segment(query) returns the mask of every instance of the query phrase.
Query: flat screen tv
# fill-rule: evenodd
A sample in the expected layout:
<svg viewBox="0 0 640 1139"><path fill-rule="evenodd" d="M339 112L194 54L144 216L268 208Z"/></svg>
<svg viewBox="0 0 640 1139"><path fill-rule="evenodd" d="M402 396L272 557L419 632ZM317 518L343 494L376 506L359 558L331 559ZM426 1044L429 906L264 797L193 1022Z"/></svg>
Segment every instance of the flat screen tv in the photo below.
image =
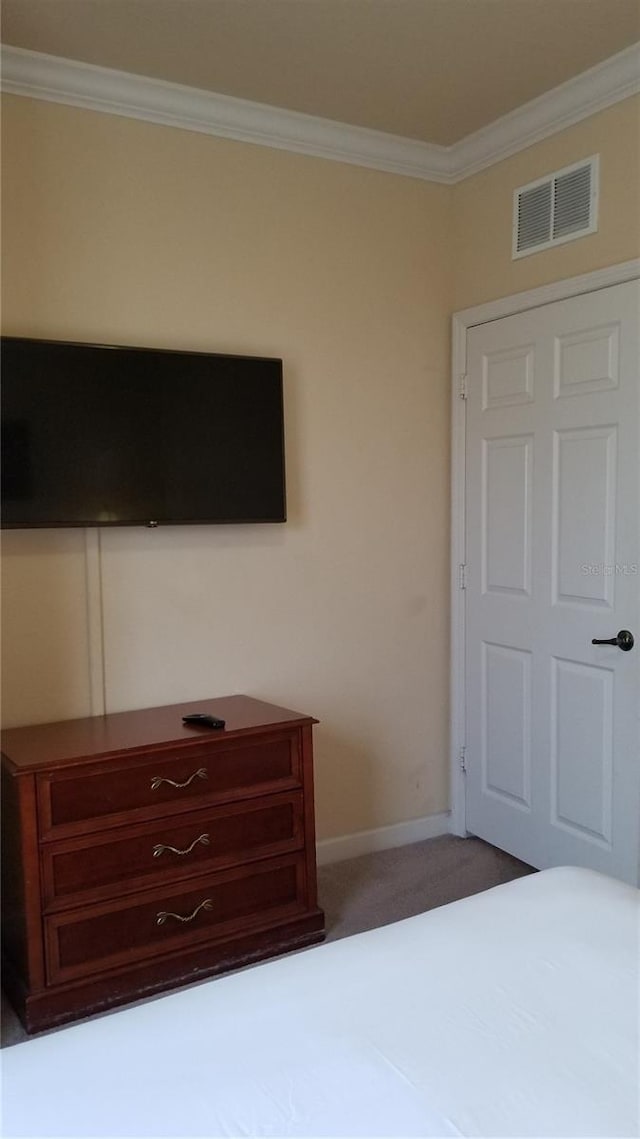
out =
<svg viewBox="0 0 640 1139"><path fill-rule="evenodd" d="M2 526L9 528L216 523L282 522L286 520L282 361L275 359L4 337L1 342L2 384Z"/></svg>

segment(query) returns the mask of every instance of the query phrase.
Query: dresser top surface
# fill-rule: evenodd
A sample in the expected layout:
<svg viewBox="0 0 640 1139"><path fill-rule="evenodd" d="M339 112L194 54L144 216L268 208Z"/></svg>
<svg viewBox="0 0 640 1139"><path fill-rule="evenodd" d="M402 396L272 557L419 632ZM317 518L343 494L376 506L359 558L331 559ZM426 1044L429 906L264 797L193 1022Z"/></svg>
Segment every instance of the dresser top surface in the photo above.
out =
<svg viewBox="0 0 640 1139"><path fill-rule="evenodd" d="M16 772L63 764L115 755L131 750L148 750L166 745L200 746L204 743L222 743L226 740L254 734L265 729L317 723L313 717L242 695L224 697L79 719L7 729L2 732L2 756L9 769ZM182 723L182 717L193 712L209 713L226 721L224 730L188 727Z"/></svg>

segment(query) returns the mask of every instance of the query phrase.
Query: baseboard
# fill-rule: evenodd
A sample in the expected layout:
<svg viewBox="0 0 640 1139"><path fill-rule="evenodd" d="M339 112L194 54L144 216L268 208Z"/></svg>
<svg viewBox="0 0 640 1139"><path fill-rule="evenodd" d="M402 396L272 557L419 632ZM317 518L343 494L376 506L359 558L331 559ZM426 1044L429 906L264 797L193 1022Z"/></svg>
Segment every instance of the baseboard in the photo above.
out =
<svg viewBox="0 0 640 1139"><path fill-rule="evenodd" d="M449 812L444 812L400 823L319 841L317 845L317 857L318 865L324 865L344 860L365 854L406 845L449 833Z"/></svg>

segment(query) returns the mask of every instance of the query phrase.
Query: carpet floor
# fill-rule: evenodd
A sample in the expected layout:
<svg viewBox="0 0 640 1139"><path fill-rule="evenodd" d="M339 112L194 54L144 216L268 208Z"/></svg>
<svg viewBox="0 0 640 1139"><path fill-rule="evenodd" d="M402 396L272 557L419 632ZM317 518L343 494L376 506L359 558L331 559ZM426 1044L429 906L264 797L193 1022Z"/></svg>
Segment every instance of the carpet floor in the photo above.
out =
<svg viewBox="0 0 640 1139"><path fill-rule="evenodd" d="M463 839L447 835L399 848L377 852L318 868L319 903L325 910L327 940L334 940L415 915L533 872L531 867L479 839L471 838Z"/></svg>
<svg viewBox="0 0 640 1139"><path fill-rule="evenodd" d="M324 908L328 942L415 915L533 872L531 867L478 839L443 836L407 846L373 853L318 868L319 904ZM4 1047L29 1039L15 1013L3 993L0 1030L0 1045Z"/></svg>

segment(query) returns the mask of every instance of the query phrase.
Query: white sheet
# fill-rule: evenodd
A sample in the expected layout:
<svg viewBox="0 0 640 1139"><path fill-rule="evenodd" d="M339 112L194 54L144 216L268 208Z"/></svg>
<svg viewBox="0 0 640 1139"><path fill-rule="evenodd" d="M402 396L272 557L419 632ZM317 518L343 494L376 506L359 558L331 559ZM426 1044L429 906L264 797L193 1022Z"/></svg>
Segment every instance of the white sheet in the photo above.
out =
<svg viewBox="0 0 640 1139"><path fill-rule="evenodd" d="M196 1136L633 1136L638 1134L639 891L589 871L565 868L542 872L414 918L222 978L8 1048L2 1053L5 1136L187 1137Z"/></svg>

